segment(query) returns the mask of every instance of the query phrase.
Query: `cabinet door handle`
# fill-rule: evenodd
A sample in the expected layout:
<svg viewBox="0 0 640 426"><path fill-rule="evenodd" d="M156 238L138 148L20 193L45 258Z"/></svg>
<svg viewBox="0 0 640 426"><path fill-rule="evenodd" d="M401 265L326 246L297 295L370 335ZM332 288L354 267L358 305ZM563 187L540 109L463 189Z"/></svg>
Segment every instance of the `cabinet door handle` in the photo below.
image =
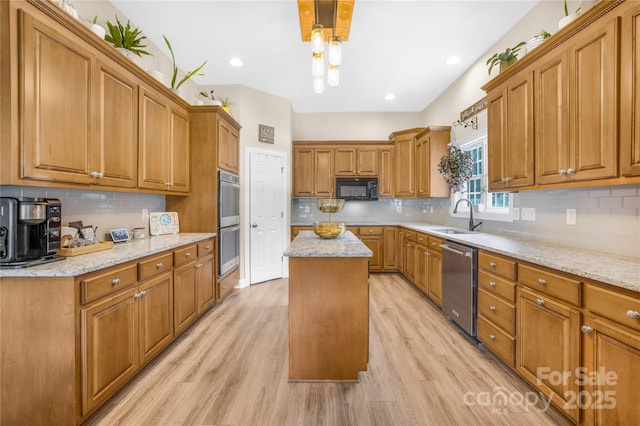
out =
<svg viewBox="0 0 640 426"><path fill-rule="evenodd" d="M536 301L537 304L541 306L543 306L545 302L543 299L539 299L539 297Z"/></svg>
<svg viewBox="0 0 640 426"><path fill-rule="evenodd" d="M542 285L546 285L546 280L545 280L541 278L540 278L536 281L538 281L538 284Z"/></svg>
<svg viewBox="0 0 640 426"><path fill-rule="evenodd" d="M120 284L121 282L122 281L118 278L114 278L112 281L112 285L116 286Z"/></svg>
<svg viewBox="0 0 640 426"><path fill-rule="evenodd" d="M156 268L159 269L163 267L164 266L163 262L160 262L156 264Z"/></svg>
<svg viewBox="0 0 640 426"><path fill-rule="evenodd" d="M567 170L567 174L572 175L570 174L574 174L576 173L575 169L571 168L568 168Z"/></svg>
<svg viewBox="0 0 640 426"><path fill-rule="evenodd" d="M489 284L491 287L495 287L496 285L496 283L492 281L490 281Z"/></svg>
<svg viewBox="0 0 640 426"><path fill-rule="evenodd" d="M205 246L206 251L207 250L211 250L211 246L210 245L206 245L208 246Z"/></svg>
<svg viewBox="0 0 640 426"><path fill-rule="evenodd" d="M630 310L628 310L626 314L628 318L633 319L640 319L640 313L636 311Z"/></svg>
<svg viewBox="0 0 640 426"><path fill-rule="evenodd" d="M489 337L491 340L495 340L496 338L496 336L492 334L490 334Z"/></svg>
<svg viewBox="0 0 640 426"><path fill-rule="evenodd" d="M560 169L558 172L559 175L566 175L567 173L567 171L563 169Z"/></svg>
<svg viewBox="0 0 640 426"><path fill-rule="evenodd" d="M199 263L195 265L196 270L197 269L200 269L203 265L202 263Z"/></svg>
<svg viewBox="0 0 640 426"><path fill-rule="evenodd" d="M586 325L582 325L581 327L581 331L584 333L591 333L593 331L592 328Z"/></svg>
<svg viewBox="0 0 640 426"><path fill-rule="evenodd" d="M104 173L95 171L90 173L90 176L96 178L102 178L104 177Z"/></svg>
<svg viewBox="0 0 640 426"><path fill-rule="evenodd" d="M494 268L498 265L494 262L490 262L489 265L491 268Z"/></svg>
<svg viewBox="0 0 640 426"><path fill-rule="evenodd" d="M491 305L490 304L489 309L491 312L495 312L496 311L496 307Z"/></svg>

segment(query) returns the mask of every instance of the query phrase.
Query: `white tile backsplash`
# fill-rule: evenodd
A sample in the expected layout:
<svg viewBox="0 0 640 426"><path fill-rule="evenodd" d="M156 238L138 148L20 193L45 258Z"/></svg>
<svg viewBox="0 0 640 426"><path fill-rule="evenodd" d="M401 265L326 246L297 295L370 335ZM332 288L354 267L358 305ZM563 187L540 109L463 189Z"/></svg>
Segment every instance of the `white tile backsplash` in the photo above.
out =
<svg viewBox="0 0 640 426"><path fill-rule="evenodd" d="M497 222L485 220L479 231L510 234L548 241L568 246L585 248L609 253L640 258L640 184L630 185L523 191L516 194L514 207L536 209L536 221ZM449 212L449 198L432 198L428 199L382 199L375 202L346 202L344 210L331 216L335 220L349 220L389 222L414 221L463 228L467 227L468 219L450 217ZM319 212L315 207L315 199L294 199L292 203L292 223L327 220L328 216ZM576 209L576 225L566 225L566 208ZM305 206L310 210L305 214Z"/></svg>
<svg viewBox="0 0 640 426"><path fill-rule="evenodd" d="M142 215L142 209L146 209L150 212L166 211L165 195L105 191L83 190L37 187L15 186L0 186L0 196L7 197L30 197L57 198L61 200L63 225L66 226L70 222L81 220L84 225L98 226L97 232L100 238L111 229L120 228L131 229L135 227L148 227L148 221L144 221Z"/></svg>

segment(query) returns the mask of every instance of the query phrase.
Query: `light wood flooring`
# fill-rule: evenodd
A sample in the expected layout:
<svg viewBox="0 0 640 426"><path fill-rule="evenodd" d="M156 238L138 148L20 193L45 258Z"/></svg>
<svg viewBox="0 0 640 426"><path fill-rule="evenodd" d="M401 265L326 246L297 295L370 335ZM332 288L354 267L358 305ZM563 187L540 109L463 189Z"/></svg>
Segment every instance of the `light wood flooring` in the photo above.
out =
<svg viewBox="0 0 640 426"><path fill-rule="evenodd" d="M87 422L92 425L332 425L540 425L569 424L555 409L544 411L539 407L527 407L523 400L533 401L537 394L485 349L474 345L443 317L441 312L425 299L398 274L371 274L370 281L370 355L368 371L360 373L360 383L288 383L288 327L287 280L277 280L234 291L228 298L211 310Z"/></svg>

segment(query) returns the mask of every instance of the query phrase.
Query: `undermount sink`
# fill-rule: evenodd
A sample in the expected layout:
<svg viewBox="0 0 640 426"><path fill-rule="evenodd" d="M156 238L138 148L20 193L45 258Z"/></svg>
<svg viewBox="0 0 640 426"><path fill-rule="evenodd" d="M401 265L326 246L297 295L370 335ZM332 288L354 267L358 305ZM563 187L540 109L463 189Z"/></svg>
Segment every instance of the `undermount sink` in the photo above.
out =
<svg viewBox="0 0 640 426"><path fill-rule="evenodd" d="M439 229L435 229L432 231L450 234L469 234L473 233L472 231L462 230L463 229L449 228L437 228Z"/></svg>

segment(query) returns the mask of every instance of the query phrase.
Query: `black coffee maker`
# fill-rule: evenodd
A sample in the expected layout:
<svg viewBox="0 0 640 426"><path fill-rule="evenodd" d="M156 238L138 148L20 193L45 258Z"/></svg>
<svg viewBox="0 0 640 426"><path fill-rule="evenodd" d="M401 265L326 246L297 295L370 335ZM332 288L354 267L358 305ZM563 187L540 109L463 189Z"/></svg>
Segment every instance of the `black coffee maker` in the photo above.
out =
<svg viewBox="0 0 640 426"><path fill-rule="evenodd" d="M21 198L1 197L0 202L0 264L4 266L28 266L41 263L45 260L51 260L60 249L61 227L61 204L58 199L36 198Z"/></svg>

